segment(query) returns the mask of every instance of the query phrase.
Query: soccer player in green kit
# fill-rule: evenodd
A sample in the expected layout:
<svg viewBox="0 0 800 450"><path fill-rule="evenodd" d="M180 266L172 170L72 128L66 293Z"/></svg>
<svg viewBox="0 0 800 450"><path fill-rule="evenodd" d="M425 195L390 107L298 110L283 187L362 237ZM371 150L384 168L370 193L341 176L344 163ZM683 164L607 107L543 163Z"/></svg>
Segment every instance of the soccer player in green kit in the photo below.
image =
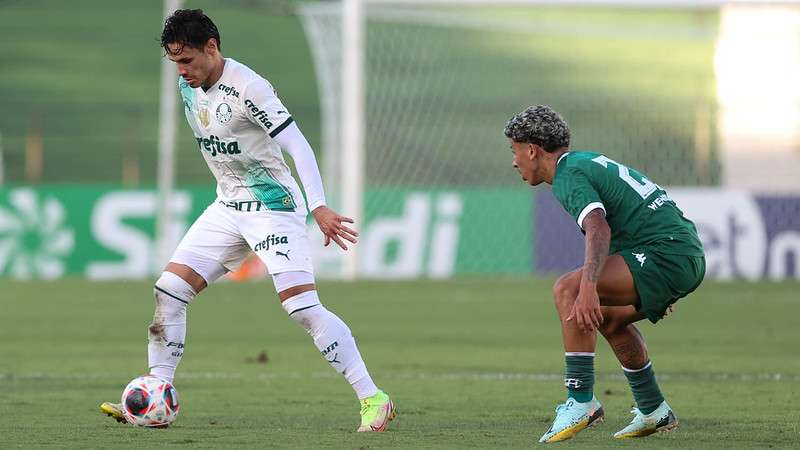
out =
<svg viewBox="0 0 800 450"><path fill-rule="evenodd" d="M676 428L678 420L660 392L643 337L634 323L646 318L654 323L661 319L674 302L695 290L703 280L705 269L703 248L693 223L687 219L664 190L640 173L597 153L569 151L570 130L563 118L549 106L537 105L528 108L510 119L504 131L511 143L513 165L529 185L551 184L555 197L577 223L585 235L585 260L583 266L559 278L553 289L556 307L560 318L566 359L565 384L568 391L566 402L556 407L556 419L539 442L546 443L565 440L603 419L603 408L593 393L596 332L600 332L614 351L630 384L636 404L632 422L613 436L618 439L640 437Z"/></svg>

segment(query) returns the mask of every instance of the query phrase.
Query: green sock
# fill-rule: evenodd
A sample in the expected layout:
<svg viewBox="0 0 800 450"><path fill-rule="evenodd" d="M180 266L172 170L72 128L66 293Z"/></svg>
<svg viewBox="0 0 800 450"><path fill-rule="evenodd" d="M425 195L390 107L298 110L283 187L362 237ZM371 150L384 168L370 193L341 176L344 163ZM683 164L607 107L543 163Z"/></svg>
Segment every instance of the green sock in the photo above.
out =
<svg viewBox="0 0 800 450"><path fill-rule="evenodd" d="M644 368L634 371L624 368L624 372L631 388L638 408L643 414L648 414L654 411L664 400L658 385L656 381L654 372L652 368L652 363L648 361Z"/></svg>
<svg viewBox="0 0 800 450"><path fill-rule="evenodd" d="M564 383L568 390L568 396L579 402L583 403L591 401L593 397L594 371L594 353L582 353L578 354L569 352L565 354L566 366Z"/></svg>

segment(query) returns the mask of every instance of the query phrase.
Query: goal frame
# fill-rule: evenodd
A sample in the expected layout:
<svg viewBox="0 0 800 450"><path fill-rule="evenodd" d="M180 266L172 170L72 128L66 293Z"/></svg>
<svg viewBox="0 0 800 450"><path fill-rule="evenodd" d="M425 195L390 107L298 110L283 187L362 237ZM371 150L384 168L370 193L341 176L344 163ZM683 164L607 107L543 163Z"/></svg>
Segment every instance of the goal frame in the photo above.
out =
<svg viewBox="0 0 800 450"><path fill-rule="evenodd" d="M757 1L753 0L737 1L725 0L342 0L342 26L341 119L342 127L340 137L341 156L343 161L339 168L340 172L336 178L340 180L341 213L354 219L357 226L363 226L365 217L364 205L365 137L365 92L364 87L365 75L365 46L367 7L371 5L388 6L455 6L470 7L503 6L623 7L693 9L717 9L729 4L788 5L798 5L798 0ZM344 256L341 275L346 280L358 279L359 255L357 246L353 246Z"/></svg>

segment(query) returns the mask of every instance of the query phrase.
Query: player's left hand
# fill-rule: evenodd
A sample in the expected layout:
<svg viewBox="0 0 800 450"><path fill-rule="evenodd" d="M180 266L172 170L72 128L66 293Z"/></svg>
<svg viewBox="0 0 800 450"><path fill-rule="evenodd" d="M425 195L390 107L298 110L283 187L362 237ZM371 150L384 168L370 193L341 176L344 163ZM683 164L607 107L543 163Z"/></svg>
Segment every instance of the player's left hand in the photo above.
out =
<svg viewBox="0 0 800 450"><path fill-rule="evenodd" d="M355 223L352 218L341 216L331 209L324 205L318 207L312 211L313 216L325 238L324 244L327 248L331 241L335 242L344 250L349 249L343 240L346 240L354 244L357 243L357 239L358 233L343 223Z"/></svg>
<svg viewBox="0 0 800 450"><path fill-rule="evenodd" d="M567 321L575 320L579 328L586 333L590 333L599 328L603 321L602 312L600 306L599 298L595 286L584 286L582 282L577 298L567 319Z"/></svg>

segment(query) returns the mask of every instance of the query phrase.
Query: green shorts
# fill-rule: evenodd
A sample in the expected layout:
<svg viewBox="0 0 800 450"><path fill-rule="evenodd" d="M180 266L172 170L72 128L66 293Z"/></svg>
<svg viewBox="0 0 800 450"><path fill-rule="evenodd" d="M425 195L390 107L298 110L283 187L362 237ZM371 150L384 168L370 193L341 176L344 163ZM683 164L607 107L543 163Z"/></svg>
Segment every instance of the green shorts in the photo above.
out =
<svg viewBox="0 0 800 450"><path fill-rule="evenodd" d="M694 291L701 283L705 274L705 258L701 256L666 254L647 246L617 252L625 260L633 277L635 287L639 296L639 300L636 305L637 311L643 312L651 322L655 323L663 317L668 307L683 297Z"/></svg>

